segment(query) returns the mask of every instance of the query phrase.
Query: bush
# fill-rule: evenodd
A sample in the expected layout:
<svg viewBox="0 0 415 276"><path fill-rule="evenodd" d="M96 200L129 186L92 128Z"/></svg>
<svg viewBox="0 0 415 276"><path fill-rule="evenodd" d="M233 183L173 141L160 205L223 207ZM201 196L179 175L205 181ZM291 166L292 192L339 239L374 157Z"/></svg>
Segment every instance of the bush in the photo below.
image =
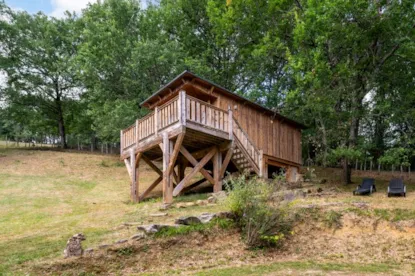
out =
<svg viewBox="0 0 415 276"><path fill-rule="evenodd" d="M243 239L247 246L251 248L268 247L281 245L283 240L285 239L292 229L292 221L288 206L284 206L279 202L272 201L274 193L278 190L280 186L278 181L269 182L256 178L248 178L244 175L239 177L231 177L226 180L225 184L228 188L230 192L227 201L230 211L234 214L237 219L237 224L241 230Z"/></svg>

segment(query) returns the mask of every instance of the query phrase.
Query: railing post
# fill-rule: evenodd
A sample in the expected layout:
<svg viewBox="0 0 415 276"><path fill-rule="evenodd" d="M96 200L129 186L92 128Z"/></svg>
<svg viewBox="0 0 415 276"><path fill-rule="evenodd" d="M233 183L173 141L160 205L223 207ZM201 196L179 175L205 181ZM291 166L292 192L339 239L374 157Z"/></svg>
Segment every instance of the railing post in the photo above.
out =
<svg viewBox="0 0 415 276"><path fill-rule="evenodd" d="M232 110L229 105L228 108L228 126L229 136L229 140L233 140L233 114Z"/></svg>
<svg viewBox="0 0 415 276"><path fill-rule="evenodd" d="M154 112L154 129L155 127L154 132L156 137L158 134L159 119L157 118L159 118L158 113L158 108L156 105Z"/></svg>
<svg viewBox="0 0 415 276"><path fill-rule="evenodd" d="M186 124L186 94L184 90L181 90L179 93L178 105L179 111L179 120L181 125L185 126Z"/></svg>
<svg viewBox="0 0 415 276"><path fill-rule="evenodd" d="M262 177L263 177L264 172L263 168L264 170L263 157L263 150L261 150L263 149L259 150L258 164L259 168L259 176Z"/></svg>
<svg viewBox="0 0 415 276"><path fill-rule="evenodd" d="M139 138L139 121L137 118L136 123L136 145L137 147L140 139Z"/></svg>

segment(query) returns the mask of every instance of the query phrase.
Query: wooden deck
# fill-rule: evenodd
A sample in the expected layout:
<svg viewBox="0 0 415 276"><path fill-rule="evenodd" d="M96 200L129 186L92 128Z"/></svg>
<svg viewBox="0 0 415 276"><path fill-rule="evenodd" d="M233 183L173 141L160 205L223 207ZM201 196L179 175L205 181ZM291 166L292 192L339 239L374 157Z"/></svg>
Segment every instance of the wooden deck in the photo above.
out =
<svg viewBox="0 0 415 276"><path fill-rule="evenodd" d="M246 133L232 115L232 109L224 110L186 94L185 91L180 91L177 96L160 106L155 107L154 111L137 121L129 127L121 131L121 158L125 161L131 180L131 194L132 200L137 202L145 198L151 190L161 182L163 182L163 194L164 202L168 204L172 202L172 198L184 191L186 187L192 187L199 183L189 183L193 176L199 172L204 176L204 180L210 182L214 187L215 191L221 190L223 177L230 161L241 171L247 171L262 176L264 164L262 151L256 148ZM159 174L159 178L155 180L148 190L139 193L139 162L142 159ZM163 159L163 169L158 168L153 161ZM194 168L188 175L184 175L184 169L189 166ZM209 171L203 167L211 163L212 170Z"/></svg>

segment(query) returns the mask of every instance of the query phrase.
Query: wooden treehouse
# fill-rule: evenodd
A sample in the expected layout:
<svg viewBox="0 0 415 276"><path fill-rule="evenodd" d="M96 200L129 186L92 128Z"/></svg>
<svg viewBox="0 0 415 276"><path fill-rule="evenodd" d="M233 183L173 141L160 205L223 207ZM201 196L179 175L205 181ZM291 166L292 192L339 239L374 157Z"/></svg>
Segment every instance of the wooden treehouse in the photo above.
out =
<svg viewBox="0 0 415 276"><path fill-rule="evenodd" d="M240 171L267 178L283 169L289 181L294 181L301 162L301 130L304 126L225 89L190 72L186 71L144 101L141 105L153 111L130 126L121 131L121 157L125 162L131 181L131 196L133 201L138 202L142 200L158 185L162 182L163 200L166 205L172 203L174 197L207 181L212 185L215 192L222 190L222 181L226 172ZM159 176L146 190L141 191L139 183L139 160L146 162ZM203 179L190 183L198 172L202 175ZM163 168L159 168L153 161L162 160ZM185 174L187 166L192 169Z"/></svg>

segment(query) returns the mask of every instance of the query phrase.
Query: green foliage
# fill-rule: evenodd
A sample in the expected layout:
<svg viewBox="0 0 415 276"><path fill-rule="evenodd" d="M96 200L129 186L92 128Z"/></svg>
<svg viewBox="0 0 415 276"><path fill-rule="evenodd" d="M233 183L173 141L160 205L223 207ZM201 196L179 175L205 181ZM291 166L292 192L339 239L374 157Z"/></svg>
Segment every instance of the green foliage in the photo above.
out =
<svg viewBox="0 0 415 276"><path fill-rule="evenodd" d="M403 166L411 166L410 161L411 159L414 155L414 151L411 150L406 148L398 147L400 148L392 148L387 150L384 155L381 156L378 161L382 164L387 165L391 165L398 166L402 165Z"/></svg>
<svg viewBox="0 0 415 276"><path fill-rule="evenodd" d="M211 232L215 229L219 229L226 230L233 228L235 226L233 221L229 219L215 218L209 222L205 224L194 224L186 226L170 227L162 229L153 235L158 238L163 237L171 237L175 236L186 235L193 232L197 232L207 234Z"/></svg>
<svg viewBox="0 0 415 276"><path fill-rule="evenodd" d="M236 215L238 224L241 229L243 239L247 246L251 248L275 246L280 246L290 232L292 227L292 215L288 206L281 205L273 201L273 196L278 188L278 183L274 182L268 183L262 180L255 178L248 179L245 175L236 178L234 177L229 178L225 184L229 188L228 205L229 209Z"/></svg>
<svg viewBox="0 0 415 276"><path fill-rule="evenodd" d="M323 221L329 228L333 228L337 229L341 227L342 225L341 221L342 215L342 213L332 210L331 210L326 213Z"/></svg>

